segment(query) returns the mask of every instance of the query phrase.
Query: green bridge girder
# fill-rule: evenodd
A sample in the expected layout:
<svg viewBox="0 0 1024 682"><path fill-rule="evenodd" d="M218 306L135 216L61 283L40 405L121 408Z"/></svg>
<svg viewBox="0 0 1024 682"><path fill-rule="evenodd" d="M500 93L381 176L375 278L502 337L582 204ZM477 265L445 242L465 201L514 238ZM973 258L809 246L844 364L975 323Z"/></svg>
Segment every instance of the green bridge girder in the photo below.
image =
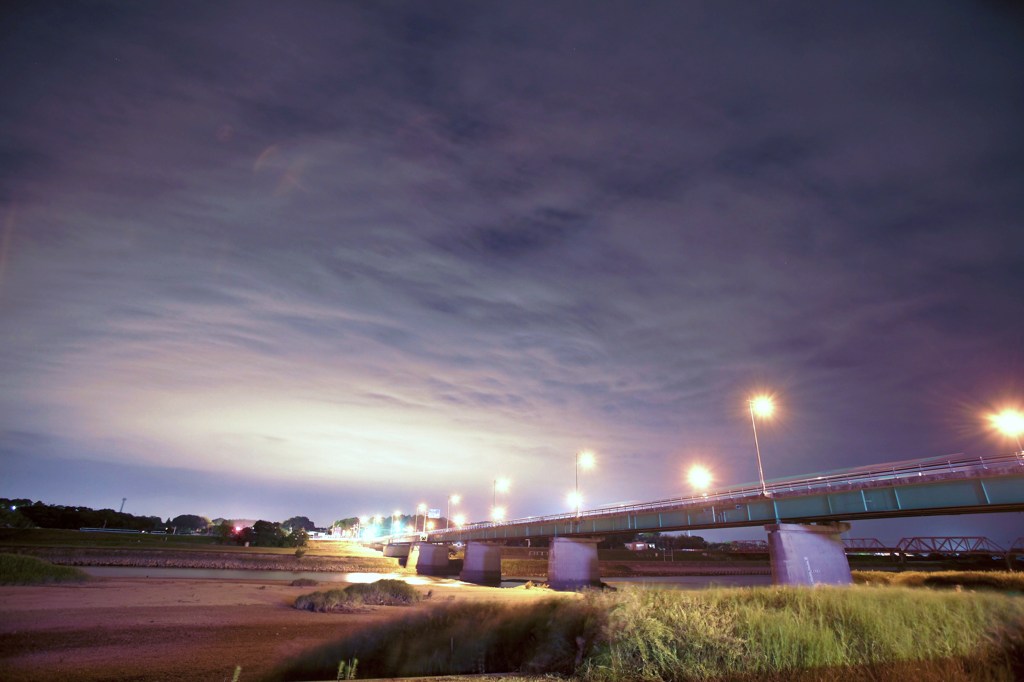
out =
<svg viewBox="0 0 1024 682"><path fill-rule="evenodd" d="M447 542L585 536L652 531L680 531L765 525L779 522L804 523L918 516L1015 511L1024 511L1024 466L1011 466L994 470L986 469L950 477L935 475L872 481L844 487L840 484L822 489L809 485L807 490L770 491L768 498L758 493L741 497L687 500L677 504L657 503L590 512L578 519L570 515L516 520L501 524L476 524L462 529L429 533L430 542Z"/></svg>

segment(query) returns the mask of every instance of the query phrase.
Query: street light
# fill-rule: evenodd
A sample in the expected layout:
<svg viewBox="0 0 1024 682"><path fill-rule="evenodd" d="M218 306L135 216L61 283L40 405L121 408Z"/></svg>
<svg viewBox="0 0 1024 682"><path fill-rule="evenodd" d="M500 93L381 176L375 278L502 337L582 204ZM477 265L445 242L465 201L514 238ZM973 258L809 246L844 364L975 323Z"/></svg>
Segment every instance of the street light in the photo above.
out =
<svg viewBox="0 0 1024 682"><path fill-rule="evenodd" d="M465 525L466 519L465 515L461 514L457 514L452 520L457 528L460 528Z"/></svg>
<svg viewBox="0 0 1024 682"><path fill-rule="evenodd" d="M446 516L446 531L449 527L449 522L451 507L452 504L458 504L461 500L461 496L458 494L452 494L448 496L447 503L448 501Z"/></svg>
<svg viewBox="0 0 1024 682"><path fill-rule="evenodd" d="M699 465L693 465L688 472L688 481L693 488L700 492L706 491L709 487L713 479L710 470L703 466Z"/></svg>
<svg viewBox="0 0 1024 682"><path fill-rule="evenodd" d="M427 506L424 502L418 505L417 510L419 513L423 515L423 533L426 529L426 518ZM414 524L414 530L415 528L417 524Z"/></svg>
<svg viewBox="0 0 1024 682"><path fill-rule="evenodd" d="M495 478L493 482L492 493L492 509L498 509L496 502L496 498L497 492L507 493L511 484L508 478Z"/></svg>
<svg viewBox="0 0 1024 682"><path fill-rule="evenodd" d="M506 512L505 507L498 507L496 506L492 508L492 521L497 522L504 520Z"/></svg>
<svg viewBox="0 0 1024 682"><path fill-rule="evenodd" d="M1022 452L1021 439L1021 435L1024 434L1024 414L1018 410L1014 409L1005 409L997 414L993 414L989 418L993 426L1003 434L1015 440L1018 452Z"/></svg>
<svg viewBox="0 0 1024 682"><path fill-rule="evenodd" d="M773 414L775 409L772 397L765 395L761 395L748 400L748 404L751 417L759 474L759 478L763 495L767 496L766 486L763 471L763 469L756 428L756 421L755 416L763 418L770 418Z"/></svg>
<svg viewBox="0 0 1024 682"><path fill-rule="evenodd" d="M575 458L575 493L572 498L575 503L577 519L581 514L581 497L579 491L579 470L581 466L585 469L589 469L593 467L595 463L595 457L593 452L588 450L577 451Z"/></svg>

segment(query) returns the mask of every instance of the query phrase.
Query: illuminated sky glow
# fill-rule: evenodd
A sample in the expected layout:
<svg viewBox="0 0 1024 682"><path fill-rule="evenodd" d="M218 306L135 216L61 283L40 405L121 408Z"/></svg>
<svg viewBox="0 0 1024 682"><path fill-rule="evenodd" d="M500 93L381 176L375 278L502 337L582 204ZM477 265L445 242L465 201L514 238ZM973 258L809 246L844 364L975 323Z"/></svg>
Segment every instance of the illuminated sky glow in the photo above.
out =
<svg viewBox="0 0 1024 682"><path fill-rule="evenodd" d="M323 524L345 516L443 506L452 489L463 493L459 512L476 521L489 515L495 476L516 482L498 501L510 516L565 511L577 451L592 447L601 463L585 476L586 505L657 499L688 492L686 472L696 461L711 467L716 487L758 480L747 399L764 389L778 398L778 414L757 424L767 479L920 456L1007 451L1010 442L993 436L986 414L1024 400L1024 35L1022 13L1006 4L774 3L768 6L602 3L70 3L15 2L5 12L0 69L6 100L0 111L0 495L115 508L125 496L131 513L280 519L303 514Z"/></svg>

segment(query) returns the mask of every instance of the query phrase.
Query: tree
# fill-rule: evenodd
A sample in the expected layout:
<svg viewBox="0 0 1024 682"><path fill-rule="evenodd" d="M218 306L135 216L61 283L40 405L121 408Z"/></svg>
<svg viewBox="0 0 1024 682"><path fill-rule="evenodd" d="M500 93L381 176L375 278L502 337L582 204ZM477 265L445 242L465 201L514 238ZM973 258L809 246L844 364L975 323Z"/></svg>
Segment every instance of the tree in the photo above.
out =
<svg viewBox="0 0 1024 682"><path fill-rule="evenodd" d="M184 515L179 515L169 522L170 525L176 527L176 532L185 531L192 532L205 530L210 526L210 521L204 517L186 514Z"/></svg>
<svg viewBox="0 0 1024 682"><path fill-rule="evenodd" d="M11 506L4 506L0 508L0 527L13 528L30 528L35 525L26 517L16 510L12 511Z"/></svg>
<svg viewBox="0 0 1024 682"><path fill-rule="evenodd" d="M285 546L286 542L285 534L280 524L263 520L259 520L253 525L252 529L255 535L255 543L257 546L270 547L278 547Z"/></svg>
<svg viewBox="0 0 1024 682"><path fill-rule="evenodd" d="M214 528L214 534L218 537L220 542L223 543L227 542L234 534L234 526L228 521L222 518L219 523Z"/></svg>
<svg viewBox="0 0 1024 682"><path fill-rule="evenodd" d="M308 544L309 536L306 530L302 528L296 528L287 537L288 546L303 548Z"/></svg>
<svg viewBox="0 0 1024 682"><path fill-rule="evenodd" d="M343 530L347 530L359 524L359 520L356 516L343 519L337 520L332 524L332 527L337 527ZM403 520L406 517L402 516Z"/></svg>
<svg viewBox="0 0 1024 682"><path fill-rule="evenodd" d="M235 535L236 541L238 545L254 544L256 540L256 535L253 528L247 526L238 531Z"/></svg>
<svg viewBox="0 0 1024 682"><path fill-rule="evenodd" d="M290 532L300 529L307 531L311 531L315 530L316 526L311 520L304 516L296 516L282 522L281 526L286 530Z"/></svg>

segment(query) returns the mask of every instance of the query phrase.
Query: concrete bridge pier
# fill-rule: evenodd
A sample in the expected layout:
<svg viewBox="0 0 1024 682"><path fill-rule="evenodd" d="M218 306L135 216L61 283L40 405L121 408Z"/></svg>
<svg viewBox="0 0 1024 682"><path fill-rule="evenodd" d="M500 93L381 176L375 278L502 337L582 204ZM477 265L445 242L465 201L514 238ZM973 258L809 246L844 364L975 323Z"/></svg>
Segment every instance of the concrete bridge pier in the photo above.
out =
<svg viewBox="0 0 1024 682"><path fill-rule="evenodd" d="M768 545L773 583L777 585L811 585L824 584L847 585L852 583L851 571L840 535L851 527L849 523L833 523L816 525L787 523L778 523L765 526L768 536Z"/></svg>
<svg viewBox="0 0 1024 682"><path fill-rule="evenodd" d="M548 584L554 590L577 590L585 587L601 585L597 547L602 538L579 538L557 537L552 539L548 562Z"/></svg>
<svg viewBox="0 0 1024 682"><path fill-rule="evenodd" d="M466 582L484 585L499 585L502 577L501 566L501 546L482 542L469 542L466 546L463 568L460 574L460 579Z"/></svg>
<svg viewBox="0 0 1024 682"><path fill-rule="evenodd" d="M406 566L410 567L415 566L417 574L435 576L448 575L449 559L447 545L437 545L424 542L420 542L412 545L408 555Z"/></svg>
<svg viewBox="0 0 1024 682"><path fill-rule="evenodd" d="M410 544L406 543L390 543L383 546L383 553L385 557L392 558L405 559L409 556L410 548Z"/></svg>

